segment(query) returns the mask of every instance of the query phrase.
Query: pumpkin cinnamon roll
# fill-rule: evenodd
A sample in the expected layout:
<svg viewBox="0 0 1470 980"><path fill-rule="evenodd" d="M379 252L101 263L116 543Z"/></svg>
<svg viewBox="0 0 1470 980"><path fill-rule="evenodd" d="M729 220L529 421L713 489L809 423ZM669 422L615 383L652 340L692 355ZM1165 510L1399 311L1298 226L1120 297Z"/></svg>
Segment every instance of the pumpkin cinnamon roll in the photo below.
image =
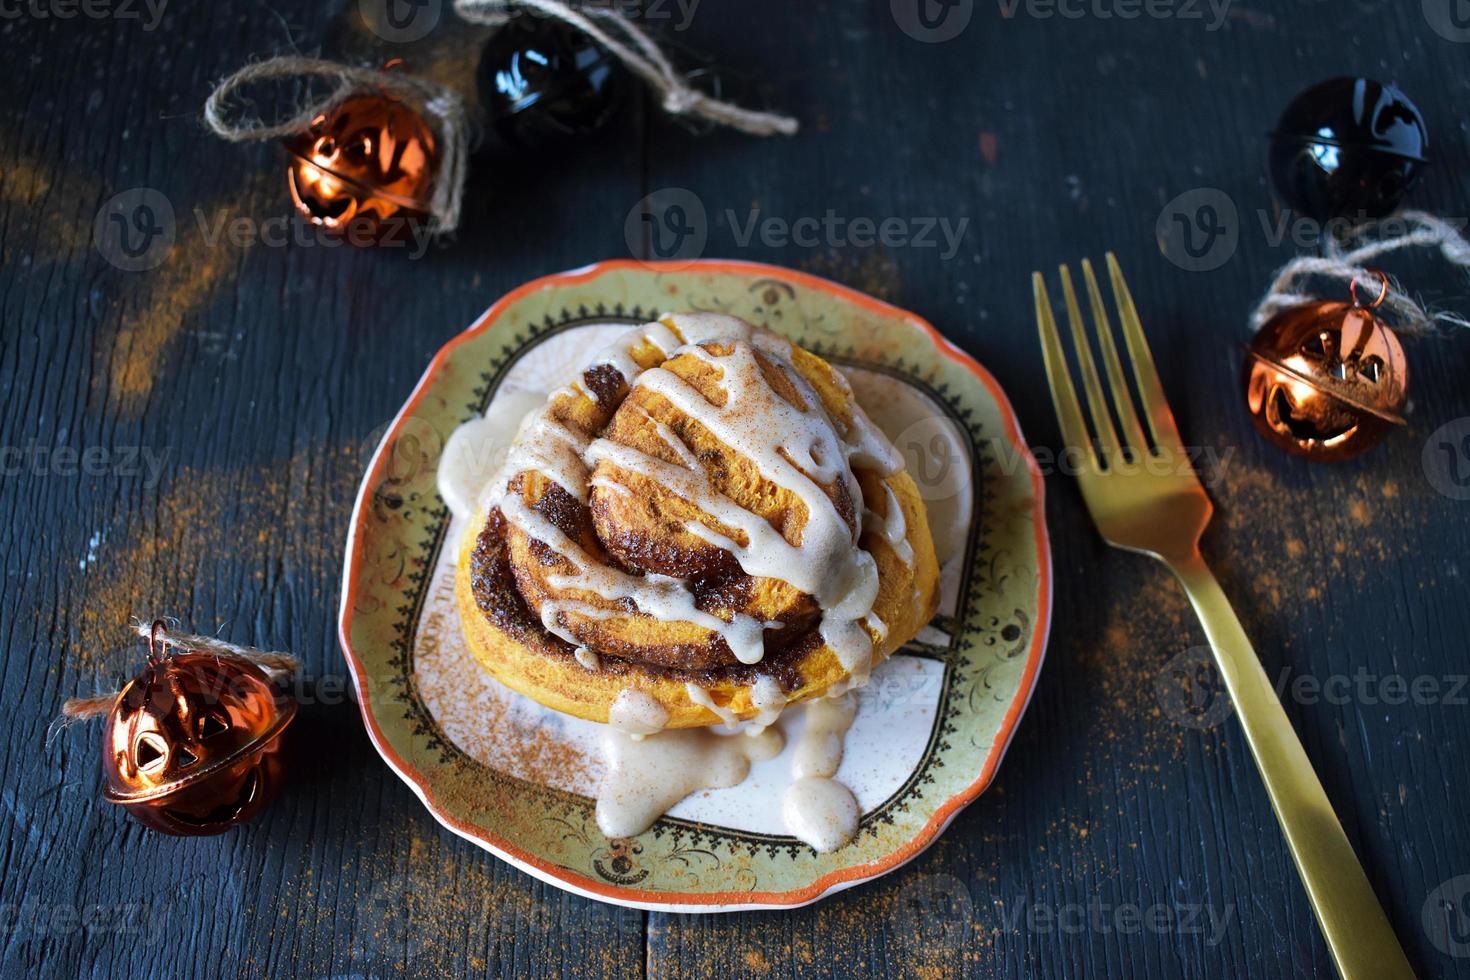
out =
<svg viewBox="0 0 1470 980"><path fill-rule="evenodd" d="M503 467L487 488L461 548L456 594L469 644L479 663L505 685L562 712L639 731L772 719L784 705L864 683L872 666L917 634L936 607L938 572L923 503L896 450L859 408L844 377L823 360L770 332L728 316L684 313L636 328L592 358L576 379L523 421Z"/></svg>

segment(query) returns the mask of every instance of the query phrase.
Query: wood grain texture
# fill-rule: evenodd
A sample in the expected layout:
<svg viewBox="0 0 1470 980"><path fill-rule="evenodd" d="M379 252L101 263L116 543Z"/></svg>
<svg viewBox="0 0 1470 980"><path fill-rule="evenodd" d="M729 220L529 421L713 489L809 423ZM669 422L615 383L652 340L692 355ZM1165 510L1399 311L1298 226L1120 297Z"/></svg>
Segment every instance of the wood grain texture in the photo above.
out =
<svg viewBox="0 0 1470 980"><path fill-rule="evenodd" d="M374 753L349 698L334 629L345 525L366 454L437 348L506 290L537 275L629 253L624 222L645 194L684 187L707 214L706 255L774 262L820 273L920 312L1002 379L1035 446L1058 447L1031 319L1028 273L1113 248L1127 270L1183 431L1220 457L1211 488L1221 511L1206 547L1273 677L1349 680L1347 696L1296 696L1287 707L1411 958L1424 976L1470 977L1470 959L1449 956L1422 921L1438 885L1470 871L1470 692L1455 685L1465 675L1467 506L1435 492L1420 463L1432 431L1470 413L1465 336L1414 342L1411 425L1362 461L1320 468L1287 459L1252 434L1236 380L1249 306L1293 246L1276 241L1262 162L1265 133L1294 91L1338 73L1398 80L1429 118L1436 162L1412 201L1446 216L1467 216L1464 47L1436 35L1416 2L1232 4L1220 29L1178 16L1101 17L1128 4L1064 4L1081 18L981 0L957 39L925 45L901 32L887 2L701 2L689 20L654 21L683 57L718 63L728 94L797 111L805 129L793 140L690 133L641 102L628 107L616 134L574 152L537 157L493 148L478 160L459 238L416 259L408 251L210 243L219 220L286 216L281 152L270 146L226 146L201 131L196 112L211 83L251 57L297 49L373 61L399 53L432 78L467 87L481 35L450 16L424 41L394 46L364 30L353 2L284 11L241 0L173 2L159 21L20 14L0 21L0 365L0 567L0 693L8 736L0 744L0 960L7 975L359 976L556 973L572 976L1332 976L1331 966L1243 741L1229 720L1201 730L1174 721L1154 690L1163 666L1203 640L1182 596L1157 567L1103 547L1066 476L1047 481L1057 587L1052 643L1038 689L996 784L908 869L799 911L710 917L647 915L575 899L530 879L442 829ZM238 641L295 650L308 665L293 782L260 821L219 839L183 841L149 835L97 800L95 728L45 736L62 698L116 686L140 660L122 625L157 612ZM92 243L94 216L116 192L154 187L175 209L176 248L157 270L128 274L109 265ZM1197 188L1217 188L1238 208L1238 248L1217 270L1192 273L1161 255L1155 228L1168 201ZM1387 264L1435 303L1470 312L1466 285L1429 259ZM853 220L897 218L910 235L932 219L936 244L852 245ZM840 221L808 242L744 233L758 219ZM1397 704L1384 678L1434 678L1439 694ZM968 222L952 253L937 225ZM54 450L97 451L69 465Z"/></svg>

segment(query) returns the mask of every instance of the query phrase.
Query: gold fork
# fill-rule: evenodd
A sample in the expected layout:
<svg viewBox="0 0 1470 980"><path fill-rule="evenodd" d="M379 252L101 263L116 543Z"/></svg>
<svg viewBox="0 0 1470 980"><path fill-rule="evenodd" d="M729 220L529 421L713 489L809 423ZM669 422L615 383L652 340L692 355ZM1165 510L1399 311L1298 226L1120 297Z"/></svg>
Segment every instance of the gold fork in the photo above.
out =
<svg viewBox="0 0 1470 980"><path fill-rule="evenodd" d="M1063 436L1073 456L1083 496L1101 535L1114 547L1140 552L1162 561L1181 582L1204 628L1222 677L1340 975L1351 980L1414 976L1321 785L1241 625L1199 551L1199 540L1212 514L1212 505L1192 467L1166 399L1132 298L1114 254L1106 254L1108 271L1142 412L1136 410L1091 262L1082 261L1082 272L1117 421L1110 414L1067 266L1060 266L1062 291L1094 435L1090 435L1066 362L1043 275L1032 273L1036 312L1048 378Z"/></svg>

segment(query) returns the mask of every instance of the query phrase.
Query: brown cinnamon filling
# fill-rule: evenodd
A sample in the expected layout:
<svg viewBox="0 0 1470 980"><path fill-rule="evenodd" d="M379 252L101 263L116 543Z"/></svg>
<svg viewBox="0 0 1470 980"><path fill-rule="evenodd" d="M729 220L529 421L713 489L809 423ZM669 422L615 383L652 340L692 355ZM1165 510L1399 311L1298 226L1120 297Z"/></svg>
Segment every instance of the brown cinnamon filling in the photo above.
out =
<svg viewBox="0 0 1470 980"><path fill-rule="evenodd" d="M744 684L753 683L758 673L775 677L788 692L801 683L795 665L822 642L815 627L767 630L767 655L759 665L744 665L735 660L726 647L720 660L710 658L711 649L676 645L639 649L637 657L599 650L600 670L616 674L643 673L707 685L723 680ZM538 654L574 661L575 646L546 630L520 594L505 540L507 524L498 508L492 510L477 538L470 557L471 589L479 609L495 627ZM721 591L749 588L748 581L695 581L696 596L719 596L725 603L736 598ZM549 519L568 521L557 526L567 534L576 535L576 525L568 511L555 506L543 511ZM576 508L581 507L563 492L562 496Z"/></svg>
<svg viewBox="0 0 1470 980"><path fill-rule="evenodd" d="M579 644L600 657L603 671L642 671L702 682L774 676L789 689L799 681L794 665L823 642L819 630L822 614L817 600L781 576L749 576L732 550L750 548L752 532L721 521L711 501L733 501L748 514L763 519L794 548L810 533L810 500L766 476L756 460L729 449L723 439L743 430L749 443L754 408L740 408L742 422L678 406L683 392L692 392L735 417L726 388L737 377L752 388L753 405L771 413L771 424L795 425L799 457L811 439L831 450L831 430L811 432L771 405L783 401L803 414L819 410L789 372L759 348L742 353L733 343L715 342L660 361L636 344L627 352L644 370L661 366L660 384L633 388L614 364L595 364L580 375L585 395L569 389L553 396L531 446L551 460L547 470L565 480L566 446L595 435L585 502L535 465L521 470L505 489L521 507L535 513L543 541L519 518L513 522L495 508L475 541L470 567L472 591L482 611L499 630L539 654L573 659ZM861 505L842 478L821 484L839 521L856 530ZM674 605L701 616L657 618L666 593L656 575L682 580L688 590ZM737 626L733 633L709 627L712 620ZM787 463L800 467L783 446L775 445ZM731 644L748 660L755 651L758 664L743 664ZM727 365L710 360L741 355ZM669 374L686 388L669 388Z"/></svg>

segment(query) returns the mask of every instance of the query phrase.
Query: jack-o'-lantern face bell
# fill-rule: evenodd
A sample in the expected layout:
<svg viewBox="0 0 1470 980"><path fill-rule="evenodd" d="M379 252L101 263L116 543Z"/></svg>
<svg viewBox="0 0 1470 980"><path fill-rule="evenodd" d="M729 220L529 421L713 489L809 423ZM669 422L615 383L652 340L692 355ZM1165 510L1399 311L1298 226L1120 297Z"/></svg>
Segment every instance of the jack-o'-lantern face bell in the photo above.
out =
<svg viewBox="0 0 1470 980"><path fill-rule="evenodd" d="M1244 382L1247 405L1256 428L1270 441L1289 452L1314 459L1337 460L1352 458L1372 448L1395 426L1404 424L1400 414L1407 398L1407 371L1402 348L1393 331L1369 310L1343 302L1315 302L1285 311L1267 322L1252 340L1245 365Z"/></svg>
<svg viewBox="0 0 1470 980"><path fill-rule="evenodd" d="M124 806L139 823L170 834L191 836L220 833L251 817L273 797L280 784L283 766L280 735L296 713L296 702L272 684L266 672L245 658L214 653L178 652L150 658L148 665L122 690L107 717L103 748L104 798Z"/></svg>
<svg viewBox="0 0 1470 980"><path fill-rule="evenodd" d="M437 153L434 133L419 114L404 103L382 93L354 95L312 121L308 131L284 142L292 157L288 172L291 196L298 211L311 223L335 232L361 229L366 239L376 241L393 233L395 226L411 219L424 219L428 213Z"/></svg>

